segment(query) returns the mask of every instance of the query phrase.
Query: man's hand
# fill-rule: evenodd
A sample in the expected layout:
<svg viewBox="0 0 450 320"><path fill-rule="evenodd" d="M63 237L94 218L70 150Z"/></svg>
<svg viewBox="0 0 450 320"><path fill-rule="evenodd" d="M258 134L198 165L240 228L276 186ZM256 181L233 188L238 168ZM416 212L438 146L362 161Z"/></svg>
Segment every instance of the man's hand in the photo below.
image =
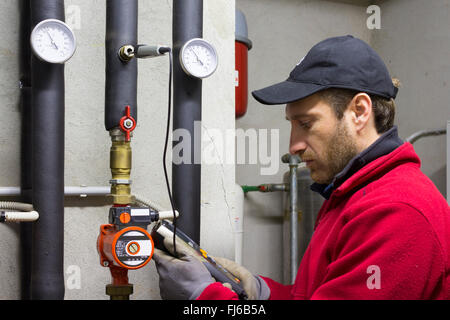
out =
<svg viewBox="0 0 450 320"><path fill-rule="evenodd" d="M155 248L153 258L155 262L159 276L159 280L160 292L162 299L169 300L195 300L209 284L215 282L207 268L196 258L191 255L181 242L177 241L176 246L179 259L159 249ZM164 238L164 245L169 251L173 253L173 243L172 239Z"/></svg>
<svg viewBox="0 0 450 320"><path fill-rule="evenodd" d="M253 275L250 271L243 267L233 261L220 257L213 257L214 260L225 268L240 279L245 291L246 291L249 300L268 300L270 296L270 290L268 286L263 279L258 276ZM226 284L223 285L226 286Z"/></svg>

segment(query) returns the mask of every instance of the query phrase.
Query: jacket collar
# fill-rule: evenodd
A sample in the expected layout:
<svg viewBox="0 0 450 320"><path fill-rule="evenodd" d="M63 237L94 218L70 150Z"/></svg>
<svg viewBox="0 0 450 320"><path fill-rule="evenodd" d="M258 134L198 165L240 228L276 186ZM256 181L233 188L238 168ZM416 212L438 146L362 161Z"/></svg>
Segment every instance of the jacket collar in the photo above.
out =
<svg viewBox="0 0 450 320"><path fill-rule="evenodd" d="M361 169L367 164L380 157L389 154L403 144L403 142L399 137L397 127L395 126L382 135L371 145L366 149L349 161L349 162L343 170L334 177L333 181L329 184L321 184L315 183L310 186L311 190L320 193L324 198L328 200L335 189L336 189L340 186L348 179Z"/></svg>

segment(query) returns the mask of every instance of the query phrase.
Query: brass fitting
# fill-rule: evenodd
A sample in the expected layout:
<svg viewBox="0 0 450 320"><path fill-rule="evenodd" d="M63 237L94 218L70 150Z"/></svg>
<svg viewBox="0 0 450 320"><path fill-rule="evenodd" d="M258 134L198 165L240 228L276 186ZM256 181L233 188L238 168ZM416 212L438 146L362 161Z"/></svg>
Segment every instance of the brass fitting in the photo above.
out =
<svg viewBox="0 0 450 320"><path fill-rule="evenodd" d="M111 195L113 199L113 203L116 204L126 205L134 202L135 197L131 195L131 188L130 186L131 182L130 178L132 163L132 152L129 141L125 141L124 134L118 129L114 129L110 132L112 143L110 151L110 166L112 175L111 186Z"/></svg>
<svg viewBox="0 0 450 320"><path fill-rule="evenodd" d="M129 180L131 171L132 152L131 151L130 142L120 141L113 141L110 151L110 166L113 180Z"/></svg>
<svg viewBox="0 0 450 320"><path fill-rule="evenodd" d="M130 295L133 294L133 285L131 284L116 285L108 284L110 285L106 285L106 294L110 296L110 300L129 300Z"/></svg>
<svg viewBox="0 0 450 320"><path fill-rule="evenodd" d="M120 48L118 53L119 57L123 62L127 62L134 58L135 54L135 50L133 46L131 45L125 45Z"/></svg>

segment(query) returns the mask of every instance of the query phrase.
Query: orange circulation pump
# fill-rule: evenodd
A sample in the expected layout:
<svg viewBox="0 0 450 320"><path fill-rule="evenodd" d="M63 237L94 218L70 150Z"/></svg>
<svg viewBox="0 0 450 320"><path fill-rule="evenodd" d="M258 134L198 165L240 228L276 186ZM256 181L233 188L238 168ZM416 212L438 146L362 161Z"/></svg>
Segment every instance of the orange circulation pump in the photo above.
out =
<svg viewBox="0 0 450 320"><path fill-rule="evenodd" d="M153 239L146 230L147 226L154 221L158 221L158 213L148 208L134 208L128 206L124 207L114 207L110 208L109 217L110 224L100 226L100 233L97 243L101 265L108 266L112 265L127 269L139 269L146 265L151 259L154 249Z"/></svg>
<svg viewBox="0 0 450 320"><path fill-rule="evenodd" d="M238 118L244 116L247 110L248 98L248 52L252 47L252 43L248 38L248 33L246 19L244 15L240 10L236 10L235 35L236 39L235 44L235 117Z"/></svg>
<svg viewBox="0 0 450 320"><path fill-rule="evenodd" d="M142 268L151 260L154 250L154 243L152 238L146 230L149 224L159 219L159 213L149 208L135 208L128 206L113 206L109 212L109 224L100 225L100 233L97 240L97 247L100 257L100 264L105 267L109 267L111 272L112 280L111 286L128 286L128 270L132 270Z"/></svg>

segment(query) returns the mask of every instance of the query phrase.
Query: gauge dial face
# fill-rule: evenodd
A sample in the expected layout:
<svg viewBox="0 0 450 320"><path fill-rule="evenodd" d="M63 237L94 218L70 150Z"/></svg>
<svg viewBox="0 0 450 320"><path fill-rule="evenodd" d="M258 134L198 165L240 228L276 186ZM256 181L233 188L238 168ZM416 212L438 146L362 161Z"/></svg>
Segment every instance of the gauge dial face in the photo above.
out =
<svg viewBox="0 0 450 320"><path fill-rule="evenodd" d="M72 57L75 51L76 46L76 42L74 34L70 27L62 21L55 19L47 19L36 25L31 34L31 46L35 55L42 60L51 63L64 63Z"/></svg>
<svg viewBox="0 0 450 320"><path fill-rule="evenodd" d="M183 69L188 75L199 78L205 78L213 74L217 67L218 63L218 59L216 51L212 45L206 41L202 39L198 38L194 38L185 43L180 52L180 59L181 65Z"/></svg>

